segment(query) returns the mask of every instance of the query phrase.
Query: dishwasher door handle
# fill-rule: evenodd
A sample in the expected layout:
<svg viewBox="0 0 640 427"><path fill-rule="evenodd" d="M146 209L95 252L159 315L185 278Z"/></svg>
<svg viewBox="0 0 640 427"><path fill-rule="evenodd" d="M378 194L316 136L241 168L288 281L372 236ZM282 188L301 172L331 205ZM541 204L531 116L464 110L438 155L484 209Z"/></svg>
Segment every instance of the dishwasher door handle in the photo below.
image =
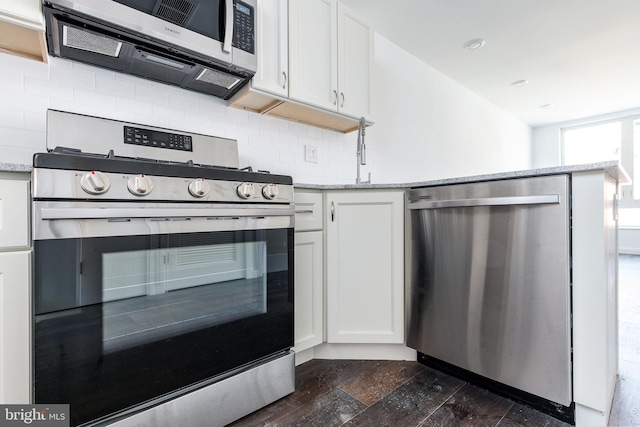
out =
<svg viewBox="0 0 640 427"><path fill-rule="evenodd" d="M550 204L560 204L560 194L551 194L549 195L522 196L500 197L473 198L442 200L421 200L415 201L409 200L408 209L435 209L444 208L467 207L498 206L525 205Z"/></svg>

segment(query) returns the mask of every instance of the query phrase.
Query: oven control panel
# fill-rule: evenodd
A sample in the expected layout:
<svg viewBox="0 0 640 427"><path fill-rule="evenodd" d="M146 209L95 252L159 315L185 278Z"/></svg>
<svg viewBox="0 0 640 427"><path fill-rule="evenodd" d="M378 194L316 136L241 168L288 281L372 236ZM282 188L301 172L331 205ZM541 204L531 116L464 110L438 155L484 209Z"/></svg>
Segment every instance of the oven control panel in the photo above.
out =
<svg viewBox="0 0 640 427"><path fill-rule="evenodd" d="M165 132L129 126L124 126L124 143L166 149L193 152L193 142L191 136Z"/></svg>
<svg viewBox="0 0 640 427"><path fill-rule="evenodd" d="M128 200L214 202L239 203L293 203L293 186L282 184L217 180L201 178L158 176L142 174L111 173L96 171L79 171L55 169L34 168L34 198L55 198L89 200L93 199Z"/></svg>

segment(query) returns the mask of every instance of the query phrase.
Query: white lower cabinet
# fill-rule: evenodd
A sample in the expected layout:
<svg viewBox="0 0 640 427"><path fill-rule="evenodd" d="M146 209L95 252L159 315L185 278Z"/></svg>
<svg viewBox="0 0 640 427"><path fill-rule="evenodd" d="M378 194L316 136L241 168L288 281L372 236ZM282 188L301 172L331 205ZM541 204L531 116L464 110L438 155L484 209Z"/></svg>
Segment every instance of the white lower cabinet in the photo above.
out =
<svg viewBox="0 0 640 427"><path fill-rule="evenodd" d="M327 343L400 344L404 342L404 193L400 191L328 191L325 196L326 272L326 289Z"/></svg>
<svg viewBox="0 0 640 427"><path fill-rule="evenodd" d="M30 377L31 359L30 355L31 317L30 278L31 266L31 256L29 210L29 175L21 173L0 173L0 404L30 404Z"/></svg>
<svg viewBox="0 0 640 427"><path fill-rule="evenodd" d="M294 351L300 352L322 343L323 339L323 232L321 231L295 233L295 263L294 267L295 275L295 295L294 299L295 315L295 344Z"/></svg>
<svg viewBox="0 0 640 427"><path fill-rule="evenodd" d="M322 193L318 191L296 189L294 194L295 204L295 250L294 279L295 286L294 299L294 350L297 354L297 363L307 359L299 354L322 343L324 334L324 268L323 257L324 247L323 243L324 237L322 229L323 225L322 216Z"/></svg>
<svg viewBox="0 0 640 427"><path fill-rule="evenodd" d="M25 404L30 402L30 296L29 287L30 281L29 273L30 269L31 251L20 251L0 253L0 404Z"/></svg>

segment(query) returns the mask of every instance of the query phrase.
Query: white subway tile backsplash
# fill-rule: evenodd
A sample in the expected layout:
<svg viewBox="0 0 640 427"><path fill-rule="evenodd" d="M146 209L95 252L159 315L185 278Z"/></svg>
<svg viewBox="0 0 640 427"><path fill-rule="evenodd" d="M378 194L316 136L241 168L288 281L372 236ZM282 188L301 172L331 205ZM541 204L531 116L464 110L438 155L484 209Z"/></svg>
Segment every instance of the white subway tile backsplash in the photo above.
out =
<svg viewBox="0 0 640 427"><path fill-rule="evenodd" d="M135 85L132 81L124 80L117 79L102 75L96 75L95 78L95 88L97 91L109 94L114 94L117 96L130 97L134 97L134 89Z"/></svg>
<svg viewBox="0 0 640 427"><path fill-rule="evenodd" d="M110 78L115 78L117 74L122 74L115 71L109 69L97 67L92 65L72 60L62 58L58 58L59 61L64 62L68 65L70 64L73 69L81 71L85 71L92 74L97 75L104 76Z"/></svg>
<svg viewBox="0 0 640 427"><path fill-rule="evenodd" d="M3 60L3 67L0 68L7 68L16 73L34 78L49 80L49 68L47 64L37 61L16 56L12 56L11 58L8 58L6 64ZM1 54L4 56L11 56L6 54Z"/></svg>
<svg viewBox="0 0 640 427"><path fill-rule="evenodd" d="M46 97L15 92L3 92L0 98L0 108L4 108L22 111L39 112L47 109L49 105L49 99Z"/></svg>
<svg viewBox="0 0 640 427"><path fill-rule="evenodd" d="M179 122L185 117L185 113L183 109L175 108L167 104L160 104L154 103L152 106L151 111L154 116L164 120L168 123L172 122Z"/></svg>
<svg viewBox="0 0 640 427"><path fill-rule="evenodd" d="M24 129L11 128L7 127L0 127L1 143L4 146L9 146L21 149L44 149L46 141L46 133L44 132L32 131Z"/></svg>
<svg viewBox="0 0 640 427"><path fill-rule="evenodd" d="M200 97L197 99L198 103L198 111L203 114L213 117L220 117L224 118L226 115L226 111L227 109L225 101L216 98L210 97Z"/></svg>
<svg viewBox="0 0 640 427"><path fill-rule="evenodd" d="M151 108L151 104L148 102L139 100L132 97L128 97L124 96L116 95L115 104L116 109L123 112L125 114L134 114L141 111L145 111Z"/></svg>
<svg viewBox="0 0 640 427"><path fill-rule="evenodd" d="M52 98L49 103L49 108L56 110L64 111L72 113L84 114L89 115L96 116L95 108L87 105L79 104L72 99L68 99ZM44 107L45 109L48 107Z"/></svg>
<svg viewBox="0 0 640 427"><path fill-rule="evenodd" d="M4 107L0 107L0 127L23 128L24 124L24 115L23 111L19 110L12 109Z"/></svg>
<svg viewBox="0 0 640 427"><path fill-rule="evenodd" d="M89 105L95 108L110 109L115 109L115 95L113 94L105 93L78 88L73 88L73 99L76 103Z"/></svg>
<svg viewBox="0 0 640 427"><path fill-rule="evenodd" d="M32 95L38 97L54 99L65 99L69 100L73 99L73 91L74 87L70 84L57 82L46 79L25 75L24 80L24 90L25 94Z"/></svg>
<svg viewBox="0 0 640 427"><path fill-rule="evenodd" d="M24 111L24 129L40 132L46 132L46 111L41 110L37 112L29 111Z"/></svg>
<svg viewBox="0 0 640 427"><path fill-rule="evenodd" d="M268 170L273 173L293 175L295 182L322 183L351 182L351 170L355 170L355 133L345 137L341 134L229 107L224 100L144 79L60 58L51 58L48 65L4 54L0 54L0 122L0 162L31 164L34 153L45 151L46 145L46 112L47 108L172 129L234 139L238 141L240 167L251 165L255 170ZM304 162L304 144L317 146L321 153L320 162L316 164Z"/></svg>
<svg viewBox="0 0 640 427"><path fill-rule="evenodd" d="M0 90L4 97L9 93L20 93L24 92L24 82L23 75L17 71L10 69L4 69L0 68Z"/></svg>
<svg viewBox="0 0 640 427"><path fill-rule="evenodd" d="M177 88L173 88L169 93L169 105L175 108L181 109L187 111L198 111L198 101L193 98L198 98L203 95Z"/></svg>
<svg viewBox="0 0 640 427"><path fill-rule="evenodd" d="M249 125L249 115L257 115L254 113L250 113L250 112L234 108L227 107L225 113L225 119L229 121L229 122L233 122L236 126L244 128Z"/></svg>
<svg viewBox="0 0 640 427"><path fill-rule="evenodd" d="M168 105L169 99L169 95L167 90L159 84L155 84L152 82L146 81L140 78L134 85L134 96L137 100L167 105Z"/></svg>
<svg viewBox="0 0 640 427"><path fill-rule="evenodd" d="M72 85L72 86L92 90L96 87L96 76L94 73L83 70L74 69L72 67L56 66L51 68L50 76L52 81Z"/></svg>
<svg viewBox="0 0 640 427"><path fill-rule="evenodd" d="M25 164L25 151L23 148L10 145L0 145L0 163ZM2 136L3 143L13 143L13 141L8 141ZM0 126L0 135L3 135L3 129Z"/></svg>

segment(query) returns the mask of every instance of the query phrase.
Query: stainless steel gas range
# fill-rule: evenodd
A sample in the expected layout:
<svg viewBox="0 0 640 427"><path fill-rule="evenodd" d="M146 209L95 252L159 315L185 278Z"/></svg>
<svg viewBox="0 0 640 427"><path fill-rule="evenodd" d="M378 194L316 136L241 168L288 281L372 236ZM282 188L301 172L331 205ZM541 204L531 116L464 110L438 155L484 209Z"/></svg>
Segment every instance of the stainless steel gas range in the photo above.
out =
<svg viewBox="0 0 640 427"><path fill-rule="evenodd" d="M239 169L237 141L50 110L48 114L47 152L34 155L33 190L34 283L33 288L33 402L70 404L72 425L225 425L293 391L293 247L293 190L291 177Z"/></svg>

